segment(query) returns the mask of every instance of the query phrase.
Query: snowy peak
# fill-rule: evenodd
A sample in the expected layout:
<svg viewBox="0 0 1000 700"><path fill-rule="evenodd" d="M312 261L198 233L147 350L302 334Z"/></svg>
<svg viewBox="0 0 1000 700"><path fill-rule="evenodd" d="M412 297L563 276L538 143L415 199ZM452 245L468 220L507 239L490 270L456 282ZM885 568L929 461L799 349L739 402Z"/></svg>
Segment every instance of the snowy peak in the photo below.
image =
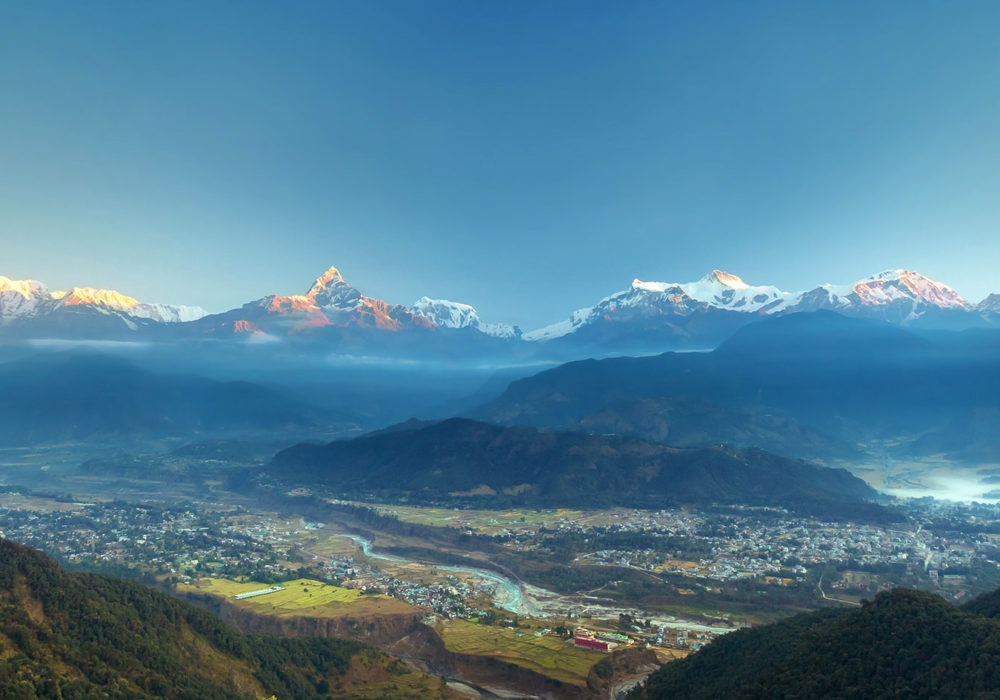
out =
<svg viewBox="0 0 1000 700"><path fill-rule="evenodd" d="M524 333L521 338L528 341L544 341L551 340L565 336L573 332L585 324L595 313L595 307L587 307L573 312L568 319ZM633 284L633 288L636 288L635 283L645 284L636 279Z"/></svg>
<svg viewBox="0 0 1000 700"><path fill-rule="evenodd" d="M390 331L397 331L409 328L468 328L497 337L520 337L520 330L504 324L487 324L482 322L474 308L466 304L423 297L411 308L365 295L347 283L337 267L331 267L318 277L305 294L286 296L274 294L250 303L243 309L250 309L250 319L263 324L278 334L283 327L293 334L311 334L329 326L373 328ZM257 317L262 309L265 314L274 317L271 323ZM234 310L234 315L242 317L244 313ZM282 316L290 316L290 319L278 319ZM280 324L272 329L274 323Z"/></svg>
<svg viewBox="0 0 1000 700"><path fill-rule="evenodd" d="M162 304L147 304L116 291L89 287L74 287L69 291L51 291L46 285L34 280L13 280L0 276L0 322L9 323L24 319L47 316L65 310L80 312L95 311L105 315L118 315L130 329L134 327L131 319L141 318L167 323L195 320L208 314L205 310L194 306L178 306Z"/></svg>
<svg viewBox="0 0 1000 700"><path fill-rule="evenodd" d="M633 279L632 288L652 292L663 292L674 289L684 290L688 289L709 291L715 295L726 290L742 290L752 288L743 279L734 274L719 270L713 270L696 282L688 283L647 282L637 279Z"/></svg>
<svg viewBox="0 0 1000 700"><path fill-rule="evenodd" d="M133 316L142 315L147 318L164 323L179 323L195 321L209 314L206 310L198 306L157 304L142 304L131 311Z"/></svg>
<svg viewBox="0 0 1000 700"><path fill-rule="evenodd" d="M892 303L903 299L920 300L938 308L969 310L973 306L950 287L930 279L919 273L901 269L883 271L855 284L853 291L861 303L867 305L876 305Z"/></svg>
<svg viewBox="0 0 1000 700"><path fill-rule="evenodd" d="M696 282L684 283L647 282L635 279L630 287L635 292L646 293L647 297L660 295L679 308L684 307L691 311L704 306L751 312L766 311L773 311L791 301L792 296L771 286L752 286L736 275L720 270L714 270Z"/></svg>
<svg viewBox="0 0 1000 700"><path fill-rule="evenodd" d="M758 312L773 313L790 301L793 296L772 286L751 286L739 277L730 273L718 270L714 270L697 282L678 285L693 299L713 307L748 312Z"/></svg>
<svg viewBox="0 0 1000 700"><path fill-rule="evenodd" d="M637 278L632 281L631 288L634 290L653 293L663 293L669 290L674 290L678 292L682 292L681 286L673 283L655 282L648 282L640 280Z"/></svg>
<svg viewBox="0 0 1000 700"><path fill-rule="evenodd" d="M415 316L425 318L440 327L457 329L468 328L499 338L512 338L519 337L521 333L517 327L499 323L487 324L481 320L475 308L470 305L447 300L435 299L423 296L410 309Z"/></svg>
<svg viewBox="0 0 1000 700"><path fill-rule="evenodd" d="M52 297L61 300L63 306L76 306L80 305L101 306L120 310L130 309L139 305L139 301L113 290L98 289L87 287L73 287L71 291L67 293L56 292ZM59 293L62 296L54 296Z"/></svg>
<svg viewBox="0 0 1000 700"><path fill-rule="evenodd" d="M976 310L981 313L1000 314L1000 293L992 293L984 299L976 306Z"/></svg>
<svg viewBox="0 0 1000 700"><path fill-rule="evenodd" d="M714 270L699 281L702 283L711 284L717 284L732 289L744 289L749 286L739 277L730 273L718 270Z"/></svg>
<svg viewBox="0 0 1000 700"><path fill-rule="evenodd" d="M0 294L7 293L19 295L25 299L29 299L33 296L47 294L49 293L48 289L41 283L35 280L12 280L0 275Z"/></svg>
<svg viewBox="0 0 1000 700"><path fill-rule="evenodd" d="M12 280L0 275L0 323L8 323L15 319L33 317L44 313L55 306L58 293L50 292L46 286L36 280Z"/></svg>
<svg viewBox="0 0 1000 700"><path fill-rule="evenodd" d="M336 267L332 266L317 278L307 292L305 296L313 298L327 291L328 288L347 284L339 271Z"/></svg>
<svg viewBox="0 0 1000 700"><path fill-rule="evenodd" d="M348 284L336 267L330 267L316 279L305 294L297 294L286 296L276 293L258 300L257 305L264 308L271 314L314 314L319 320L325 314L339 317L327 320L332 323L346 322L345 316L354 313L364 304L367 298Z"/></svg>
<svg viewBox="0 0 1000 700"><path fill-rule="evenodd" d="M424 296L414 303L411 309L414 314L429 319L436 325L449 328L477 327L481 322L476 309L470 305L446 300L434 299Z"/></svg>
<svg viewBox="0 0 1000 700"><path fill-rule="evenodd" d="M794 301L793 297L771 286L751 286L736 275L719 270L714 270L696 282L685 283L645 281L635 278L628 289L605 298L593 307L577 310L567 320L526 333L523 338L527 340L550 340L568 335L585 326L606 323L670 323L678 317L684 317L713 308L752 313L772 313Z"/></svg>
<svg viewBox="0 0 1000 700"><path fill-rule="evenodd" d="M53 291L50 295L62 308L75 307L86 307L120 313L125 317L146 319L162 323L177 323L197 320L207 315L207 311L197 306L144 303L114 290L98 289L87 287L73 287L69 292Z"/></svg>

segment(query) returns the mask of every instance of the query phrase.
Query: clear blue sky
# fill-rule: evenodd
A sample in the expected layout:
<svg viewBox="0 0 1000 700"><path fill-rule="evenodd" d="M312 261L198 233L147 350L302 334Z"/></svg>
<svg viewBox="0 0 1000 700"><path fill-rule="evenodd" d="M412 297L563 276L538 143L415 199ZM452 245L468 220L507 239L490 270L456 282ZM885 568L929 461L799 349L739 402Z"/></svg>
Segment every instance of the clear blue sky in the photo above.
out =
<svg viewBox="0 0 1000 700"><path fill-rule="evenodd" d="M32 2L0 4L0 275L41 279L56 288L77 284L113 287L144 300L201 304L216 312L272 292L300 292L326 267L334 264L363 292L406 304L424 294L473 303L486 319L542 326L629 284L632 278L689 282L715 267L793 291L823 282L847 282L889 267L915 268L976 300L1000 288L1000 10L998 2L550 2L457 0L453 2Z"/></svg>

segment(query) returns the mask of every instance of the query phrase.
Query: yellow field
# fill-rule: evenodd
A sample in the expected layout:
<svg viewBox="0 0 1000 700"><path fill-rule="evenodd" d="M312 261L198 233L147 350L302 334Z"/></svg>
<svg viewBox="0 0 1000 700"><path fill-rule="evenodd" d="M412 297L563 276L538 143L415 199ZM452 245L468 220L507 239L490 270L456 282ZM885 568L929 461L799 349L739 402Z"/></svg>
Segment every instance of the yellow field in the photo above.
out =
<svg viewBox="0 0 1000 700"><path fill-rule="evenodd" d="M315 555L324 558L341 557L345 556L356 557L360 555L360 546L349 538L345 536L340 536L329 532L314 530L305 534L301 533L292 540L304 548L306 556Z"/></svg>
<svg viewBox="0 0 1000 700"><path fill-rule="evenodd" d="M459 620L445 620L438 623L435 628L444 641L448 650L459 653L496 657L561 681L578 685L584 684L590 668L605 656L601 652L582 649L554 635L534 636L534 630L519 630L523 636L517 636L515 630L481 625Z"/></svg>
<svg viewBox="0 0 1000 700"><path fill-rule="evenodd" d="M299 579L280 584L285 590L239 600L233 598L237 594L269 588L272 585L255 582L237 582L226 579L212 578L202 578L191 585L179 584L177 590L212 594L223 597L235 604L262 614L336 617L344 615L387 614L413 612L418 609L402 601L383 595L363 595L356 590L343 588L312 579Z"/></svg>
<svg viewBox="0 0 1000 700"><path fill-rule="evenodd" d="M697 571L703 568L698 562L670 559L657 566L653 569L658 572L687 571Z"/></svg>
<svg viewBox="0 0 1000 700"><path fill-rule="evenodd" d="M684 658L692 653L690 649L680 649L672 648L652 647L658 661L662 664L679 659Z"/></svg>
<svg viewBox="0 0 1000 700"><path fill-rule="evenodd" d="M39 497L14 493L0 494L0 507L4 508L46 512L67 512L81 510L85 507L74 503L61 502L47 497Z"/></svg>

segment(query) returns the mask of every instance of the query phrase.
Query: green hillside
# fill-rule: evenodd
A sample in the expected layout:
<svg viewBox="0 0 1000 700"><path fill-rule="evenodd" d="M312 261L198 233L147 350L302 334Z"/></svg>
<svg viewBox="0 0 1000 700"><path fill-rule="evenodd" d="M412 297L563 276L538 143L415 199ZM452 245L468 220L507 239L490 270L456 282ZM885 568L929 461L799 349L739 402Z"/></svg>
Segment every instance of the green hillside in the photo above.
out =
<svg viewBox="0 0 1000 700"><path fill-rule="evenodd" d="M240 634L205 611L137 583L94 574L67 573L42 553L6 540L0 540L0 699L163 698L201 700L276 697L280 700L340 697L372 697L387 676L404 682L417 675L376 651L357 643L317 638L284 639ZM436 680L421 676L418 680L439 696Z"/></svg>
<svg viewBox="0 0 1000 700"><path fill-rule="evenodd" d="M723 698L735 700L847 699L872 700L935 698L1000 698L1000 621L973 613L977 606L961 609L932 594L906 589L882 593L856 610L827 610L801 615L772 625L728 634L690 657L664 666L629 696L633 700L705 700Z"/></svg>

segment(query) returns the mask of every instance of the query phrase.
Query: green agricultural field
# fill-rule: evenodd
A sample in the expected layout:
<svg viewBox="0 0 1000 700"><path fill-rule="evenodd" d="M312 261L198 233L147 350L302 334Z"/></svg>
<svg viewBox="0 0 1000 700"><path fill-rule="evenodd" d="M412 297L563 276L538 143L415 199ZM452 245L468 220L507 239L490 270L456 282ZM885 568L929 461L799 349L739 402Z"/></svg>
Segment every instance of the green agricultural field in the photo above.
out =
<svg viewBox="0 0 1000 700"><path fill-rule="evenodd" d="M584 684L591 667L606 656L600 652L582 649L554 635L534 636L535 629L527 630L516 630L481 625L459 620L446 620L438 623L435 628L441 636L448 650L458 653L495 657L564 682L579 685Z"/></svg>
<svg viewBox="0 0 1000 700"><path fill-rule="evenodd" d="M481 534L495 534L505 529L513 531L533 531L542 526L550 526L562 520L578 520L584 515L584 511L566 509L461 510L416 506L407 506L359 503L359 505L377 508L381 512L396 515L401 521L440 527L468 528Z"/></svg>
<svg viewBox="0 0 1000 700"><path fill-rule="evenodd" d="M206 593L223 597L235 604L262 614L277 615L299 615L333 617L349 614L389 614L411 612L416 609L406 603L384 595L364 595L355 590L343 588L321 581L310 579L298 579L282 583L284 590L239 600L235 599L235 595L268 588L272 585L255 582L239 582L218 578L202 578L192 585L178 584L178 590L191 592Z"/></svg>

